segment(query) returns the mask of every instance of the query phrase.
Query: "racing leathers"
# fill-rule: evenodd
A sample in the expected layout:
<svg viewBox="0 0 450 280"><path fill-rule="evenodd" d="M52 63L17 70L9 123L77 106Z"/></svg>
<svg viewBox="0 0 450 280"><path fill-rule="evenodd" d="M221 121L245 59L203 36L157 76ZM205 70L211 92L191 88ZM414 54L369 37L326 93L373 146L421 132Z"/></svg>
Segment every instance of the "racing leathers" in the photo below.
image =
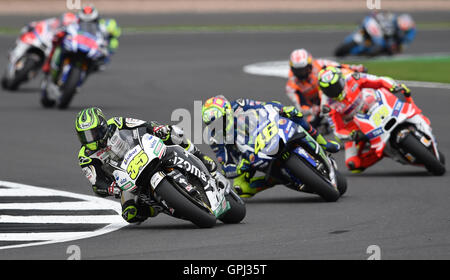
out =
<svg viewBox="0 0 450 280"><path fill-rule="evenodd" d="M413 41L416 35L416 27L411 17L405 14L399 15L391 13L377 13L375 12L365 17L361 26L362 34L369 34L368 38L371 43L367 46L360 46L361 49L365 48L364 53L368 55L373 56L385 53L393 55L392 54L400 53L403 49Z"/></svg>
<svg viewBox="0 0 450 280"><path fill-rule="evenodd" d="M250 109L256 110L261 109L266 105L271 105L279 110L279 114L284 117L288 118L305 129L312 136L328 151L332 152L336 152L340 149L339 144L332 141L328 141L313 128L303 117L301 113L294 106L284 106L277 102L263 102L247 99L239 99L231 102L232 112L234 119L234 138L233 144L218 143L211 137L211 147L215 154L218 161L221 165L224 176L233 180L233 185L237 192L242 197L250 197L259 192L274 186L276 182L269 181L268 184L265 183L264 176L254 177L256 171L251 169L250 163L246 157L241 152L234 142L237 141L237 121L236 116Z"/></svg>
<svg viewBox="0 0 450 280"><path fill-rule="evenodd" d="M345 84L341 98L330 98L323 94L322 101L322 110L327 111L328 119L335 135L343 141L347 141L345 144L345 159L346 165L351 172L359 172L376 163L379 159L375 152L375 150L371 149L365 136L360 132L359 128L353 120L354 115L361 111L364 106L367 106L367 99L363 96L362 91L365 88L375 89L384 88L394 93L402 92L405 96L406 102L411 102L410 91L403 85L398 84L393 80L389 78L376 76L364 73L355 73L344 75Z"/></svg>
<svg viewBox="0 0 450 280"><path fill-rule="evenodd" d="M302 112L302 113L313 126L316 127L320 124L321 118L319 117L320 111L321 96L318 84L318 74L320 70L328 66L333 66L340 69L344 72L367 72L367 69L362 65L356 65L340 64L337 62L325 59L313 59L311 72L306 79L302 80L296 77L293 72L289 69L288 80L285 87L287 95L294 104L296 108Z"/></svg>
<svg viewBox="0 0 450 280"><path fill-rule="evenodd" d="M153 217L157 215L158 211L152 207L140 203L135 194L131 191L122 191L117 187L112 173L114 169L110 164L115 155L114 150L110 145L94 151L88 149L84 144L80 150L78 156L80 166L84 174L89 181L95 194L103 197L108 196L112 196L121 197L122 211L122 216L127 222L132 223L141 222L145 220L149 217ZM214 173L217 168L213 160L201 153L184 135L183 131L178 126L161 125L154 121L148 122L131 118L115 117L108 120L108 139L111 139L117 130L131 130L142 127L146 127L146 132L160 138L168 145L179 145L202 161L210 172Z"/></svg>
<svg viewBox="0 0 450 280"><path fill-rule="evenodd" d="M115 53L119 45L118 39L121 34L121 30L117 23L114 19L100 19L99 21L89 22L82 22L77 20L75 23L81 26L83 25L86 30L90 30L94 34L98 33L105 40L105 44L104 49L105 55L102 59L98 61L95 69L96 71L99 67L109 63L111 55ZM42 69L45 74L48 74L52 69L54 74L56 74L60 64L60 52L58 52L58 48L61 44L62 40L66 34L66 26L63 26L57 30L53 36L51 52Z"/></svg>

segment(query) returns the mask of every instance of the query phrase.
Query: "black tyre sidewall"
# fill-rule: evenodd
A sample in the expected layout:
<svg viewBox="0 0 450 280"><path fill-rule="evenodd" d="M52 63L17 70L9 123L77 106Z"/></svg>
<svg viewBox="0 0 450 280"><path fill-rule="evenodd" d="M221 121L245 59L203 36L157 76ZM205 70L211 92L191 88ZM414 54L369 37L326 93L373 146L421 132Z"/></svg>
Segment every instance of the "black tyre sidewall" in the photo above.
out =
<svg viewBox="0 0 450 280"><path fill-rule="evenodd" d="M25 60L23 68L16 72L13 79L9 81L8 82L8 89L12 90L16 90L19 88L20 84L28 80L28 75L30 71L34 68L36 64L35 60L32 59L27 56L26 56L22 59L26 59Z"/></svg>
<svg viewBox="0 0 450 280"><path fill-rule="evenodd" d="M213 215L208 213L195 204L184 195L174 186L166 179L163 179L157 187L155 191L167 204L168 206L172 208L182 216L196 225L201 228L209 228L213 227L216 223L216 217Z"/></svg>
<svg viewBox="0 0 450 280"><path fill-rule="evenodd" d="M434 175L439 176L443 175L446 172L445 167L437 158L434 154L433 154L412 134L408 134L400 143L400 144L405 151L413 155L419 162L423 163L427 170Z"/></svg>
<svg viewBox="0 0 450 280"><path fill-rule="evenodd" d="M229 194L225 196L226 200L230 203L230 207L231 207L223 216L218 219L221 221L227 224L234 224L239 223L245 218L246 214L246 207L243 201L241 200L238 201L233 195Z"/></svg>
<svg viewBox="0 0 450 280"><path fill-rule="evenodd" d="M350 54L351 49L357 45L354 41L349 42L345 43L344 43L339 46L335 51L335 56L337 57L341 57L346 56Z"/></svg>
<svg viewBox="0 0 450 280"><path fill-rule="evenodd" d="M338 171L336 169L336 176L338 188L340 195L341 196L345 194L347 190L347 181L344 175Z"/></svg>
<svg viewBox="0 0 450 280"><path fill-rule="evenodd" d="M58 108L63 109L67 108L69 105L76 91L78 83L80 79L81 74L81 70L78 66L72 65L72 67L70 70L69 76L64 84L61 88L62 95L61 96L58 102Z"/></svg>
<svg viewBox="0 0 450 280"><path fill-rule="evenodd" d="M301 181L305 184L307 189L317 194L321 197L328 202L334 202L338 200L340 196L339 190L337 190L323 178L314 170L309 166L298 155L294 154L285 162L285 166Z"/></svg>

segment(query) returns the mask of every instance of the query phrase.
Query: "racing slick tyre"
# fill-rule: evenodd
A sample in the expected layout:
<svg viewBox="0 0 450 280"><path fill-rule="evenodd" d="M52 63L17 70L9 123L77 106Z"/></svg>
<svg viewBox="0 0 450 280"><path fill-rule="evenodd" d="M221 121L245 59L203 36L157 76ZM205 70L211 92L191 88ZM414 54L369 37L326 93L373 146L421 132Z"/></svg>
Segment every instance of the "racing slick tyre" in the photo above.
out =
<svg viewBox="0 0 450 280"><path fill-rule="evenodd" d="M213 227L216 223L216 218L213 213L209 213L198 206L192 201L184 195L166 179L163 179L156 189L155 192L166 202L169 207L174 209L178 216L180 216L190 221L197 226L201 228L209 228Z"/></svg>
<svg viewBox="0 0 450 280"><path fill-rule="evenodd" d="M48 94L46 86L44 86L41 91L41 95L40 100L41 105L45 108L51 108L55 106L56 105L56 101L48 97Z"/></svg>
<svg viewBox="0 0 450 280"><path fill-rule="evenodd" d="M55 106L56 102L53 100L49 99L46 95L42 95L40 100L41 104L44 108L51 108Z"/></svg>
<svg viewBox="0 0 450 280"><path fill-rule="evenodd" d="M33 59L27 56L21 59L25 60L23 67L21 69L17 70L12 80L6 80L7 89L14 91L18 89L20 85L20 84L28 80L28 76L32 70L36 67L37 63L36 60Z"/></svg>
<svg viewBox="0 0 450 280"><path fill-rule="evenodd" d="M341 44L335 51L335 56L337 57L341 57L349 55L351 50L358 45L353 41L350 42Z"/></svg>
<svg viewBox="0 0 450 280"><path fill-rule="evenodd" d="M405 151L413 155L418 163L422 163L430 173L434 175L439 176L443 175L446 171L445 165L441 162L412 134L408 134L401 142L400 144Z"/></svg>
<svg viewBox="0 0 450 280"><path fill-rule="evenodd" d="M234 195L230 193L231 194L225 195L226 200L229 202L231 208L221 217L220 216L219 220L226 224L232 224L239 223L245 218L246 214L246 207L244 203L240 197L236 194L234 194Z"/></svg>
<svg viewBox="0 0 450 280"><path fill-rule="evenodd" d="M347 190L347 181L344 175L338 171L336 171L337 184L338 190L341 196L345 194Z"/></svg>
<svg viewBox="0 0 450 280"><path fill-rule="evenodd" d="M440 162L445 166L446 161L445 158L444 154L439 151Z"/></svg>
<svg viewBox="0 0 450 280"><path fill-rule="evenodd" d="M1 85L3 89L7 90L8 88L8 81L6 77L2 77L1 81Z"/></svg>
<svg viewBox="0 0 450 280"><path fill-rule="evenodd" d="M73 66L71 70L70 71L69 76L64 84L61 88L61 96L59 100L59 102L57 102L57 107L60 109L66 109L70 103L76 91L78 83L80 80L81 74L81 70L79 67Z"/></svg>
<svg viewBox="0 0 450 280"><path fill-rule="evenodd" d="M285 165L290 171L296 177L302 182L304 183L309 191L313 192L323 198L327 202L334 202L338 200L341 195L339 191L330 184L320 175L318 171L309 166L297 155L293 154L286 162Z"/></svg>

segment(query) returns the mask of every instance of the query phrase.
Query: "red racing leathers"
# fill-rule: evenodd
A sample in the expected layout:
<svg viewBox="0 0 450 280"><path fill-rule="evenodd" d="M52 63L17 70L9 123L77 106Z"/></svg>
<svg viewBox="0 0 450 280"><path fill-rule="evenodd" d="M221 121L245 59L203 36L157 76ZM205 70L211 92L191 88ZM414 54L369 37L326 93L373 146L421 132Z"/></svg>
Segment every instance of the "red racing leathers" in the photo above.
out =
<svg viewBox="0 0 450 280"><path fill-rule="evenodd" d="M361 110L366 103L361 93L361 89L368 88L375 89L384 88L390 90L396 87L397 83L389 78L376 76L368 74L355 72L355 73L344 75L345 83L342 100L337 100L329 98L323 94L322 102L322 106L327 107L328 115L328 120L336 136L343 140L351 140L345 143L346 164L349 169L353 171L361 171L377 162L379 159L374 150L366 146L367 140L355 138L358 134L359 128L353 120L354 115Z"/></svg>
<svg viewBox="0 0 450 280"><path fill-rule="evenodd" d="M301 80L296 77L290 69L289 72L289 77L286 86L286 93L296 107L307 119L309 123L319 114L320 110L321 97L320 95L318 83L318 74L322 68L329 66L340 68L345 73L350 73L354 71L362 72L366 71L365 67L361 65L356 65L340 64L334 61L323 59L314 59L312 63L312 69L310 74L305 80Z"/></svg>

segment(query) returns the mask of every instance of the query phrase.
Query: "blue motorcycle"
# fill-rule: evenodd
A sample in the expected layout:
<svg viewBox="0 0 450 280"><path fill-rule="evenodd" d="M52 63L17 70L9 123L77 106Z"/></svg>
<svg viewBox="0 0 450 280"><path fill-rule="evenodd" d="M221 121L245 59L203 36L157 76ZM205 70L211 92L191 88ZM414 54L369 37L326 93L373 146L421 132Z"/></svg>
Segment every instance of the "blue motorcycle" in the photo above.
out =
<svg viewBox="0 0 450 280"><path fill-rule="evenodd" d="M370 15L370 16L365 17L361 25L351 34L346 37L343 42L335 51L335 56L340 57L351 55L363 55L372 56L382 54L391 55L398 52L400 48L395 35L396 31L396 27L394 22L394 18L379 15L375 16Z"/></svg>
<svg viewBox="0 0 450 280"><path fill-rule="evenodd" d="M278 110L271 105L265 105L263 109L242 111L237 117L237 128L238 134L236 144L245 159L249 161L252 169L265 173L266 182L276 182L294 190L318 195L328 202L337 201L347 190L346 178L337 170L337 164L308 133L303 127L286 118L280 116Z"/></svg>
<svg viewBox="0 0 450 280"><path fill-rule="evenodd" d="M52 61L52 74L49 80L44 80L42 88L41 104L45 107L52 107L56 105L61 109L67 108L77 90L85 81L89 74L97 70L98 66L107 54L106 46L106 42L97 26L92 23L87 23L83 24L73 24L67 27L66 34L62 40L61 44L56 49Z"/></svg>

